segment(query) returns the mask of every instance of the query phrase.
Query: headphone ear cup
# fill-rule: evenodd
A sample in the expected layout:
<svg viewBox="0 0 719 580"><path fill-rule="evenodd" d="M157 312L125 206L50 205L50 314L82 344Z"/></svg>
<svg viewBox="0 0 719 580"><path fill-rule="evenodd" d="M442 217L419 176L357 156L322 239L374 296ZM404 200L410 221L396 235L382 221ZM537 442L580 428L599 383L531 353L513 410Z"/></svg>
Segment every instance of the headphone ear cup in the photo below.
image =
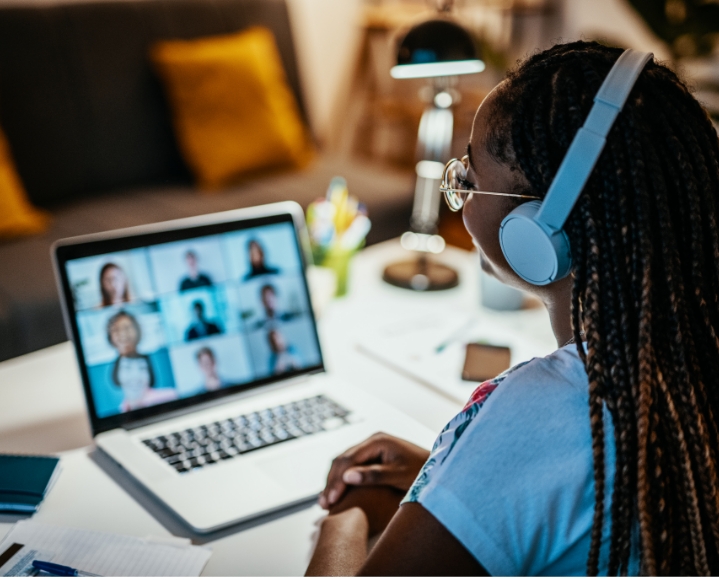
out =
<svg viewBox="0 0 719 580"><path fill-rule="evenodd" d="M541 201L532 201L523 204L516 208L503 219L499 232L500 244L504 255L511 268L524 280L534 285L546 285L567 276L571 269L571 257L569 241L563 230L553 232L538 222L535 218L541 206Z"/></svg>

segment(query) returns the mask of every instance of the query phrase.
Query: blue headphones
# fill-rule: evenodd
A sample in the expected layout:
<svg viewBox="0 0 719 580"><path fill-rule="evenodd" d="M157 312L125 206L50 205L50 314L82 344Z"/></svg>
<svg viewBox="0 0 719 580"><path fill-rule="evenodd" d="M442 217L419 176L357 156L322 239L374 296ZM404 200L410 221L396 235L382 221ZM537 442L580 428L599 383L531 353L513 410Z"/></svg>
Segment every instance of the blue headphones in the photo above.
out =
<svg viewBox="0 0 719 580"><path fill-rule="evenodd" d="M572 262L569 241L563 228L605 145L607 135L642 70L654 54L628 50L623 52L608 74L595 97L593 106L584 124L577 132L543 201L533 201L525 203L515 209L502 220L499 233L501 248L510 266L522 278L533 285L546 285L569 275Z"/></svg>

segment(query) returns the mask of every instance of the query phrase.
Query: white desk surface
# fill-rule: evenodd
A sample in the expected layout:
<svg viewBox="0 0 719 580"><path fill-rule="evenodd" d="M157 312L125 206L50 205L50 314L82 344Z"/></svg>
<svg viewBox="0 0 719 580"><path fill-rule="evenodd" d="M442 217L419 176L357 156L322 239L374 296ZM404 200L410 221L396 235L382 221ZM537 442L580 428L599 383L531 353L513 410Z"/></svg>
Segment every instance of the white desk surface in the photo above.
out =
<svg viewBox="0 0 719 580"><path fill-rule="evenodd" d="M327 368L342 378L388 402L437 432L460 409L457 403L359 353L355 347L355 333L391 311L415 309L419 317L425 312L450 308L492 317L498 323L553 345L547 314L543 309L500 315L479 308L478 260L476 254L449 247L440 258L460 271L461 283L458 288L436 293L418 294L388 286L380 280L386 263L408 256L395 240L367 248L354 259L350 275L350 295L330 304L320 319L320 332ZM89 456L90 447L62 453L62 473L34 519L40 522L134 535L141 537L171 535L167 527L178 533L169 516L160 518L168 527L163 526L152 514L162 513L162 509L148 504L148 499L131 495ZM81 386L72 346L65 343L0 364L0 449L8 448L8 433L37 425L58 425L86 420ZM211 576L234 575L262 575L285 576L303 574L311 554L314 523L324 512L317 506L312 506L206 543L214 552L203 574ZM0 517L0 538L11 528L10 519Z"/></svg>

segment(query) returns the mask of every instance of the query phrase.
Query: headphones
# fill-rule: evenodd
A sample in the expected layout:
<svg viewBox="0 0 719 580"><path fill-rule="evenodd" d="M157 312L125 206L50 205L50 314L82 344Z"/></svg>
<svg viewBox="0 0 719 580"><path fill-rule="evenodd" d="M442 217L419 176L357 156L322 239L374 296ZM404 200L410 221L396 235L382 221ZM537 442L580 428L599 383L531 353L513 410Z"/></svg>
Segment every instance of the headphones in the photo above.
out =
<svg viewBox="0 0 719 580"><path fill-rule="evenodd" d="M502 251L512 269L524 280L535 285L546 285L569 275L572 262L569 240L563 228L595 165L605 145L607 135L642 70L653 54L628 49L623 52L606 77L594 99L594 103L584 124L577 132L555 176L543 201L531 201L518 206L502 220L499 234Z"/></svg>

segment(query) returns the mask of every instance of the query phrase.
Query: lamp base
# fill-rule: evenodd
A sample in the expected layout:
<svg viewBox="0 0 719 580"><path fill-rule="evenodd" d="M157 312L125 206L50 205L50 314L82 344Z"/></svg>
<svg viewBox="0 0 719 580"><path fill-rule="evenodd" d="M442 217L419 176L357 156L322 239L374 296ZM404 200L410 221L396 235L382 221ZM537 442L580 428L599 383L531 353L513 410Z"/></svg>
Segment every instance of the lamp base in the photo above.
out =
<svg viewBox="0 0 719 580"><path fill-rule="evenodd" d="M459 283L459 278L457 272L448 266L430 261L425 255L420 255L417 259L390 264L384 269L383 280L391 285L419 292L444 290L456 287Z"/></svg>

